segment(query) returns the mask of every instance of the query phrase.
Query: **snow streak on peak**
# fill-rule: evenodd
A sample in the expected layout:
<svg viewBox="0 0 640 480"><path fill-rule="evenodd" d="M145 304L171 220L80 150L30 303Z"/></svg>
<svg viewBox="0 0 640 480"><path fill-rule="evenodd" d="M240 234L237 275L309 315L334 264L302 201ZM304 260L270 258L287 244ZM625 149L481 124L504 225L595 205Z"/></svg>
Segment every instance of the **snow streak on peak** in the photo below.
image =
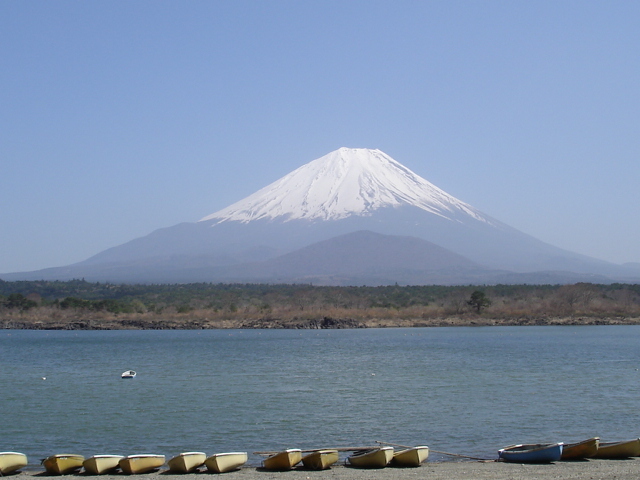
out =
<svg viewBox="0 0 640 480"><path fill-rule="evenodd" d="M201 219L200 221L237 221L245 223L260 219L281 219L286 221L296 219L319 220L337 220L353 215L366 216L381 208L411 205L442 217L451 219L462 213L484 222L488 221L482 214L469 205L453 197L411 171L380 150L345 148L340 148L293 171L287 175L240 201Z"/></svg>

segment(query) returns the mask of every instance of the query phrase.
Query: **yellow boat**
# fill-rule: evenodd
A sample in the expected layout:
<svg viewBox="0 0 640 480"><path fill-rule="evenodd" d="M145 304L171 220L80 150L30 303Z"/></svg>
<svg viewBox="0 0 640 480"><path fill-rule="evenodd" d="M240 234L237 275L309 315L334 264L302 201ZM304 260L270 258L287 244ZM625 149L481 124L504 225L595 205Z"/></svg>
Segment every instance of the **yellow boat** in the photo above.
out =
<svg viewBox="0 0 640 480"><path fill-rule="evenodd" d="M305 468L313 470L324 470L329 468L339 460L339 455L338 450L330 449L316 451L302 457L302 462Z"/></svg>
<svg viewBox="0 0 640 480"><path fill-rule="evenodd" d="M263 460L263 467L268 470L276 470L280 471L293 469L302 459L301 450L299 449L288 449L270 456Z"/></svg>
<svg viewBox="0 0 640 480"><path fill-rule="evenodd" d="M565 444L563 447L561 460L576 460L594 457L597 453L599 448L599 437L594 437L580 442Z"/></svg>
<svg viewBox="0 0 640 480"><path fill-rule="evenodd" d="M42 461L42 463L47 473L51 475L62 475L74 473L81 469L83 466L84 457L80 455L68 454L57 454L48 457Z"/></svg>
<svg viewBox="0 0 640 480"><path fill-rule="evenodd" d="M384 468L389 464L393 457L394 451L393 447L381 447L375 449L358 452L352 455L347 458L349 465L359 468Z"/></svg>
<svg viewBox="0 0 640 480"><path fill-rule="evenodd" d="M119 461L124 457L121 455L96 455L91 457L90 457L83 461L83 465L86 473L93 475L98 475L108 473L110 473L119 468Z"/></svg>
<svg viewBox="0 0 640 480"><path fill-rule="evenodd" d="M215 473L223 473L239 469L243 465L247 462L248 458L247 452L228 452L226 453L221 453L212 455L205 460L205 464L208 470Z"/></svg>
<svg viewBox="0 0 640 480"><path fill-rule="evenodd" d="M600 442L597 453L593 458L610 459L614 459L634 457L640 456L640 438L627 441L619 442Z"/></svg>
<svg viewBox="0 0 640 480"><path fill-rule="evenodd" d="M170 471L177 473L190 473L196 470L203 465L206 459L206 454L202 452L184 452L172 458L167 462Z"/></svg>
<svg viewBox="0 0 640 480"><path fill-rule="evenodd" d="M16 452L0 452L0 475L6 475L15 472L20 469L27 465L27 456L24 454Z"/></svg>
<svg viewBox="0 0 640 480"><path fill-rule="evenodd" d="M151 472L161 467L165 461L165 455L142 454L137 455L133 455L122 458L119 462L119 465L123 472L127 474L138 474Z"/></svg>
<svg viewBox="0 0 640 480"><path fill-rule="evenodd" d="M391 466L400 467L418 467L428 458L429 452L429 446L417 446L415 447L406 449L394 453L391 462L390 461Z"/></svg>

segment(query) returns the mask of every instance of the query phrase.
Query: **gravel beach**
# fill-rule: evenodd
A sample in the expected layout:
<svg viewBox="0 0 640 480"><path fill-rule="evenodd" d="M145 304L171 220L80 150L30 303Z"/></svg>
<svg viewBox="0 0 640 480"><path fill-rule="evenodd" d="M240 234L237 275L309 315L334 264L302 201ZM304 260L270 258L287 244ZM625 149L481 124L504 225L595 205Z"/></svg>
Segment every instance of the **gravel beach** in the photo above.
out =
<svg viewBox="0 0 640 480"><path fill-rule="evenodd" d="M640 457L626 460L594 460L571 462L557 462L553 464L520 464L488 461L490 462L463 461L455 462L426 462L421 467L408 469L388 468L377 470L366 470L337 465L326 471L311 471L300 469L284 472L271 472L256 468L243 468L237 471L223 474L223 479L234 480L264 480L277 479L300 480L366 480L370 479L391 480L412 480L416 479L443 480L467 480L478 479L507 480L552 480L561 479L600 480L604 479L627 480L637 480L640 476ZM129 476L122 474L99 476L104 480L122 480L128 477L138 480L199 480L213 476L220 476L205 471L197 473L181 475L167 473L167 469L153 473ZM28 477L49 477L43 471L21 472L11 477L17 480L28 480ZM71 477L89 477L81 473Z"/></svg>

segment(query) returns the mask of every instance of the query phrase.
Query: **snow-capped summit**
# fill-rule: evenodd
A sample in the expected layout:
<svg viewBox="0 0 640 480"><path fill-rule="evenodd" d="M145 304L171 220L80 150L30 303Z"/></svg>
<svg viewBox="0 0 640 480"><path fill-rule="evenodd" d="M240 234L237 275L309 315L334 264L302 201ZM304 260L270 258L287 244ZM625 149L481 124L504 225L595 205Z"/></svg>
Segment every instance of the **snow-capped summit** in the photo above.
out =
<svg viewBox="0 0 640 480"><path fill-rule="evenodd" d="M491 222L477 210L443 191L407 168L380 150L343 147L304 165L242 200L203 218L199 222L211 221L215 224L227 221L236 221L244 223L260 219L280 219L285 221L297 219L314 220L337 220L354 215L367 216L379 208L411 205L450 220L462 213L484 222Z"/></svg>

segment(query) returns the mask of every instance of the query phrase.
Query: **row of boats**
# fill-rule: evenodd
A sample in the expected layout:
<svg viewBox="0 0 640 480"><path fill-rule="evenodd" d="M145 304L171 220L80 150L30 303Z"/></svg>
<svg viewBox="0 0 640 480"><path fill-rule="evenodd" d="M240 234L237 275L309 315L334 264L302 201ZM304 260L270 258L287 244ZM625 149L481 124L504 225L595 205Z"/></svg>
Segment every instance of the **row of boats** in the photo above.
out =
<svg viewBox="0 0 640 480"><path fill-rule="evenodd" d="M405 447L397 451L391 446L304 450L298 449L289 449L278 452L255 452L267 455L262 462L262 467L266 470L280 471L291 470L301 463L308 470L326 470L339 461L340 450L351 452L346 459L346 464L358 468L383 468L387 466L406 467L418 467L429 457L428 446ZM529 444L510 445L498 451L498 459L506 462L529 463L547 463L562 460L579 460L591 458L610 459L620 459L640 456L640 438L621 442L601 442L597 436L577 443ZM141 474L156 471L165 464L165 456L149 454L124 456L118 455L96 455L85 459L83 455L57 454L48 457L41 462L47 473L54 476L77 473L82 469L89 475L107 474L120 470L126 474ZM220 453L209 456L202 452L185 452L169 459L167 463L169 471L175 473L192 473L204 466L210 472L223 473L239 469L248 461L248 452L234 452ZM16 472L27 465L27 455L16 452L0 452L0 476Z"/></svg>
<svg viewBox="0 0 640 480"><path fill-rule="evenodd" d="M522 444L509 446L499 450L499 459L509 462L526 463L547 463L562 460L582 460L590 458L609 459L622 459L640 456L640 439L636 439L619 442L601 442L598 436L583 441L566 444L562 443L542 444Z"/></svg>
<svg viewBox="0 0 640 480"><path fill-rule="evenodd" d="M55 454L41 461L48 475L63 475L77 473L83 469L87 475L97 475L113 473L119 470L126 474L142 474L156 471L165 464L165 455L144 454L127 456L115 455L96 455L85 459L83 455L67 454ZM425 445L394 452L393 447L379 447L356 451L347 458L347 463L355 467L364 468L382 468L390 464L400 467L417 467L428 458L429 450ZM168 460L167 465L171 473L192 473L204 466L209 471L215 473L223 473L239 469L248 461L248 452L234 452L220 453L209 456L202 452L184 452ZM263 460L262 467L267 470L281 471L290 470L302 463L305 468L312 470L323 470L338 462L340 449L320 449L304 452L300 449L289 449L271 454ZM0 476L16 472L27 465L27 455L16 452L0 452Z"/></svg>

